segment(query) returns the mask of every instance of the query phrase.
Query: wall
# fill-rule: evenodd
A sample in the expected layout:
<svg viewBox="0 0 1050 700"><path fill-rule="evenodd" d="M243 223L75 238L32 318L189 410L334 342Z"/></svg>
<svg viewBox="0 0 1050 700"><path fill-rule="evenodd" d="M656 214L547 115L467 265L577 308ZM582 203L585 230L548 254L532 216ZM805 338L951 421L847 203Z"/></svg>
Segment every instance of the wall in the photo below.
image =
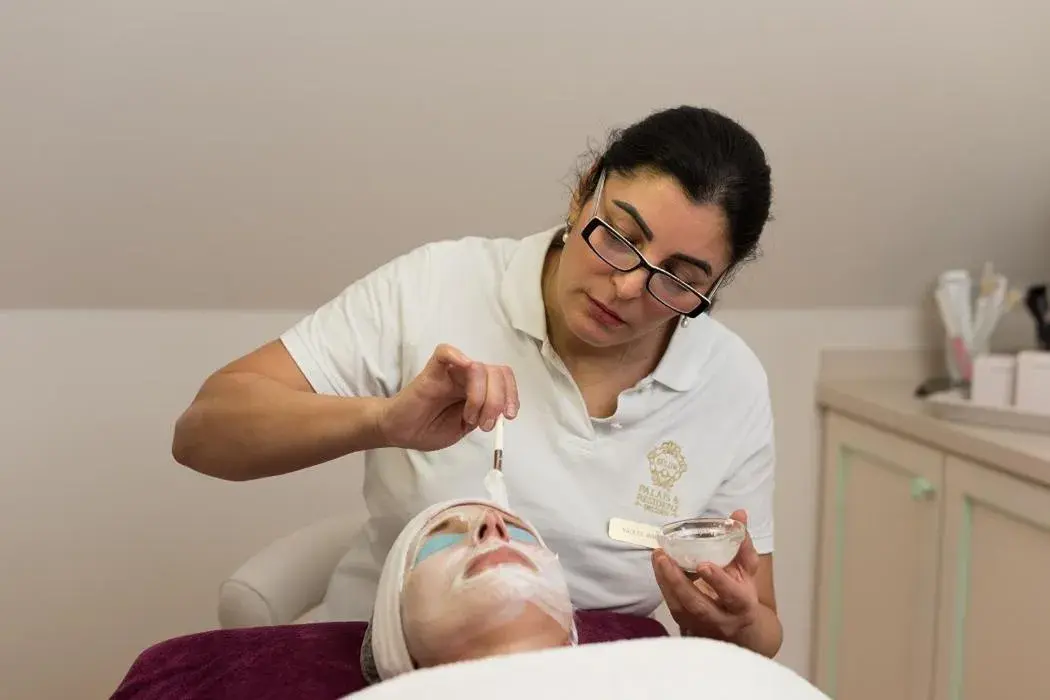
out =
<svg viewBox="0 0 1050 700"><path fill-rule="evenodd" d="M1050 275L1050 141L1047 137L1050 4L1010 0L987 3L929 0L852 3L818 0L694 3L681 0L496 3L474 0L301 3L282 1L5 0L0 7L0 154L0 217L5 245L0 261L0 308L299 308L312 306L367 269L425 240L474 234L521 236L556 223L564 214L567 177L589 144L658 107L697 102L723 110L753 129L768 151L775 177L777 221L769 229L766 260L742 277L725 302L738 308L910 306L942 267L977 266L989 257L1019 281Z"/></svg>
<svg viewBox="0 0 1050 700"><path fill-rule="evenodd" d="M355 507L361 477L354 458L270 481L234 484L208 479L175 465L169 454L171 424L208 371L279 332L297 318L297 313L58 311L0 313L0 501L0 560L5 564L0 586L0 695L7 697L102 697L112 690L137 653L152 642L215 626L216 587L241 561L278 536L340 510ZM720 315L757 350L771 377L778 432L777 583L787 639L780 659L804 673L808 670L809 622L812 590L817 473L813 388L820 348L909 348L923 343L923 313L906 309L855 311L731 311Z"/></svg>
<svg viewBox="0 0 1050 700"><path fill-rule="evenodd" d="M576 157L612 128L674 103L708 104L738 118L761 138L772 161L777 195L763 260L728 288L720 314L756 347L771 373L779 433L778 580L787 639L782 659L794 668L806 669L816 492L812 397L818 350L827 347L907 347L923 343L917 306L931 278L944 266L977 266L989 257L1019 283L1046 276L1050 249L1050 140L1046 139L1049 4L1001 0L990 15L984 5L943 0L854 4L823 0L709 4L664 0L643 4L597 2L505 4L468 0L433 3L297 3L263 0L140 2L129 0L5 0L0 12L0 309L0 411L0 695L16 697L104 696L144 645L214 624L215 587L243 558L285 531L353 504L360 474L348 463L265 482L235 485L211 481L173 465L168 452L171 423L209 370L280 331L299 314L273 311L313 307L369 268L426 240L472 234L521 236L559 221Z"/></svg>

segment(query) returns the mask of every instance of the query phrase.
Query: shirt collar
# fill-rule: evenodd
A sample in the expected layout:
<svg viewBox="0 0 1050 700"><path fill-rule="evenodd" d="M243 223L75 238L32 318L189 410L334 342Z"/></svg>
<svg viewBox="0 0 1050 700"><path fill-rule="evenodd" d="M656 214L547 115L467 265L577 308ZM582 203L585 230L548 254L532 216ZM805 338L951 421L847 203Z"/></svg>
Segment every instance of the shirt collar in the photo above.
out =
<svg viewBox="0 0 1050 700"><path fill-rule="evenodd" d="M698 383L702 375L701 369L708 362L711 351L711 338L715 329L711 327L714 322L706 313L689 321L685 328L679 323L675 328L667 348L652 375L653 380L674 391L683 392L694 388Z"/></svg>
<svg viewBox="0 0 1050 700"><path fill-rule="evenodd" d="M512 326L516 329L540 341L547 339L547 324L542 292L542 272L545 259L554 237L561 232L562 226L531 235L523 239L511 258L504 275L500 291L501 302Z"/></svg>

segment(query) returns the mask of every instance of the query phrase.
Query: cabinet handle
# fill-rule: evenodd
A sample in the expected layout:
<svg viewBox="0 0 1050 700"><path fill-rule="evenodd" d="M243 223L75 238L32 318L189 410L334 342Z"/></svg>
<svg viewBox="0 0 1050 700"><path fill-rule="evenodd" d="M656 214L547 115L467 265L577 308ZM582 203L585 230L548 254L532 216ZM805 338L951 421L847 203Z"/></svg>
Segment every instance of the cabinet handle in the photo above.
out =
<svg viewBox="0 0 1050 700"><path fill-rule="evenodd" d="M930 500L936 492L934 485L929 481L922 477L914 477L911 482L911 495L912 499L917 501L924 500Z"/></svg>

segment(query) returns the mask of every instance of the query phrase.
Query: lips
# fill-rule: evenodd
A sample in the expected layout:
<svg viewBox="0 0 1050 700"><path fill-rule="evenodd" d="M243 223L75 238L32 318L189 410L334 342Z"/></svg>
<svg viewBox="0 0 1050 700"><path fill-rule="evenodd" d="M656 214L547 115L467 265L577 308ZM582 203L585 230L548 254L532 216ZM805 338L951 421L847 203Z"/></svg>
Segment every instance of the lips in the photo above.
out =
<svg viewBox="0 0 1050 700"><path fill-rule="evenodd" d="M606 325L614 326L617 325L626 325L626 321L611 309L588 295L587 297L591 304L592 315L597 319Z"/></svg>
<svg viewBox="0 0 1050 700"><path fill-rule="evenodd" d="M523 554L509 547L502 547L476 556L468 565L464 573L466 579L477 575L486 570L502 564L518 564L536 572L536 566Z"/></svg>

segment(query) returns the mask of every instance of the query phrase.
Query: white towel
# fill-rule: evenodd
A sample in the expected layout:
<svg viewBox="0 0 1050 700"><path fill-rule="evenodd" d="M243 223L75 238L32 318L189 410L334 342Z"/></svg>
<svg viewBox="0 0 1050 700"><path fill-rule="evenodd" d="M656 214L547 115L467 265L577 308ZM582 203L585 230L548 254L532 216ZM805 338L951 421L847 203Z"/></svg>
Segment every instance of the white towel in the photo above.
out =
<svg viewBox="0 0 1050 700"><path fill-rule="evenodd" d="M365 644L370 646L371 656L379 679L386 680L413 670L413 664L407 646L402 624L400 598L412 546L425 525L441 512L456 506L474 504L488 506L507 513L499 504L491 501L475 499L458 499L435 504L415 516L402 530L388 554L381 571L373 614ZM577 630L574 622L571 632L571 640L574 645L577 640ZM540 534L536 533L540 543L546 546ZM363 650L363 657L367 656L367 650ZM362 659L367 668L368 663Z"/></svg>
<svg viewBox="0 0 1050 700"><path fill-rule="evenodd" d="M728 643L698 638L663 637L620 641L569 648L555 648L448 664L422 670L347 696L344 700L449 700L492 697L507 700L581 700L588 697L604 700L693 700L699 697L739 700L829 700L828 696L800 675L776 661Z"/></svg>

